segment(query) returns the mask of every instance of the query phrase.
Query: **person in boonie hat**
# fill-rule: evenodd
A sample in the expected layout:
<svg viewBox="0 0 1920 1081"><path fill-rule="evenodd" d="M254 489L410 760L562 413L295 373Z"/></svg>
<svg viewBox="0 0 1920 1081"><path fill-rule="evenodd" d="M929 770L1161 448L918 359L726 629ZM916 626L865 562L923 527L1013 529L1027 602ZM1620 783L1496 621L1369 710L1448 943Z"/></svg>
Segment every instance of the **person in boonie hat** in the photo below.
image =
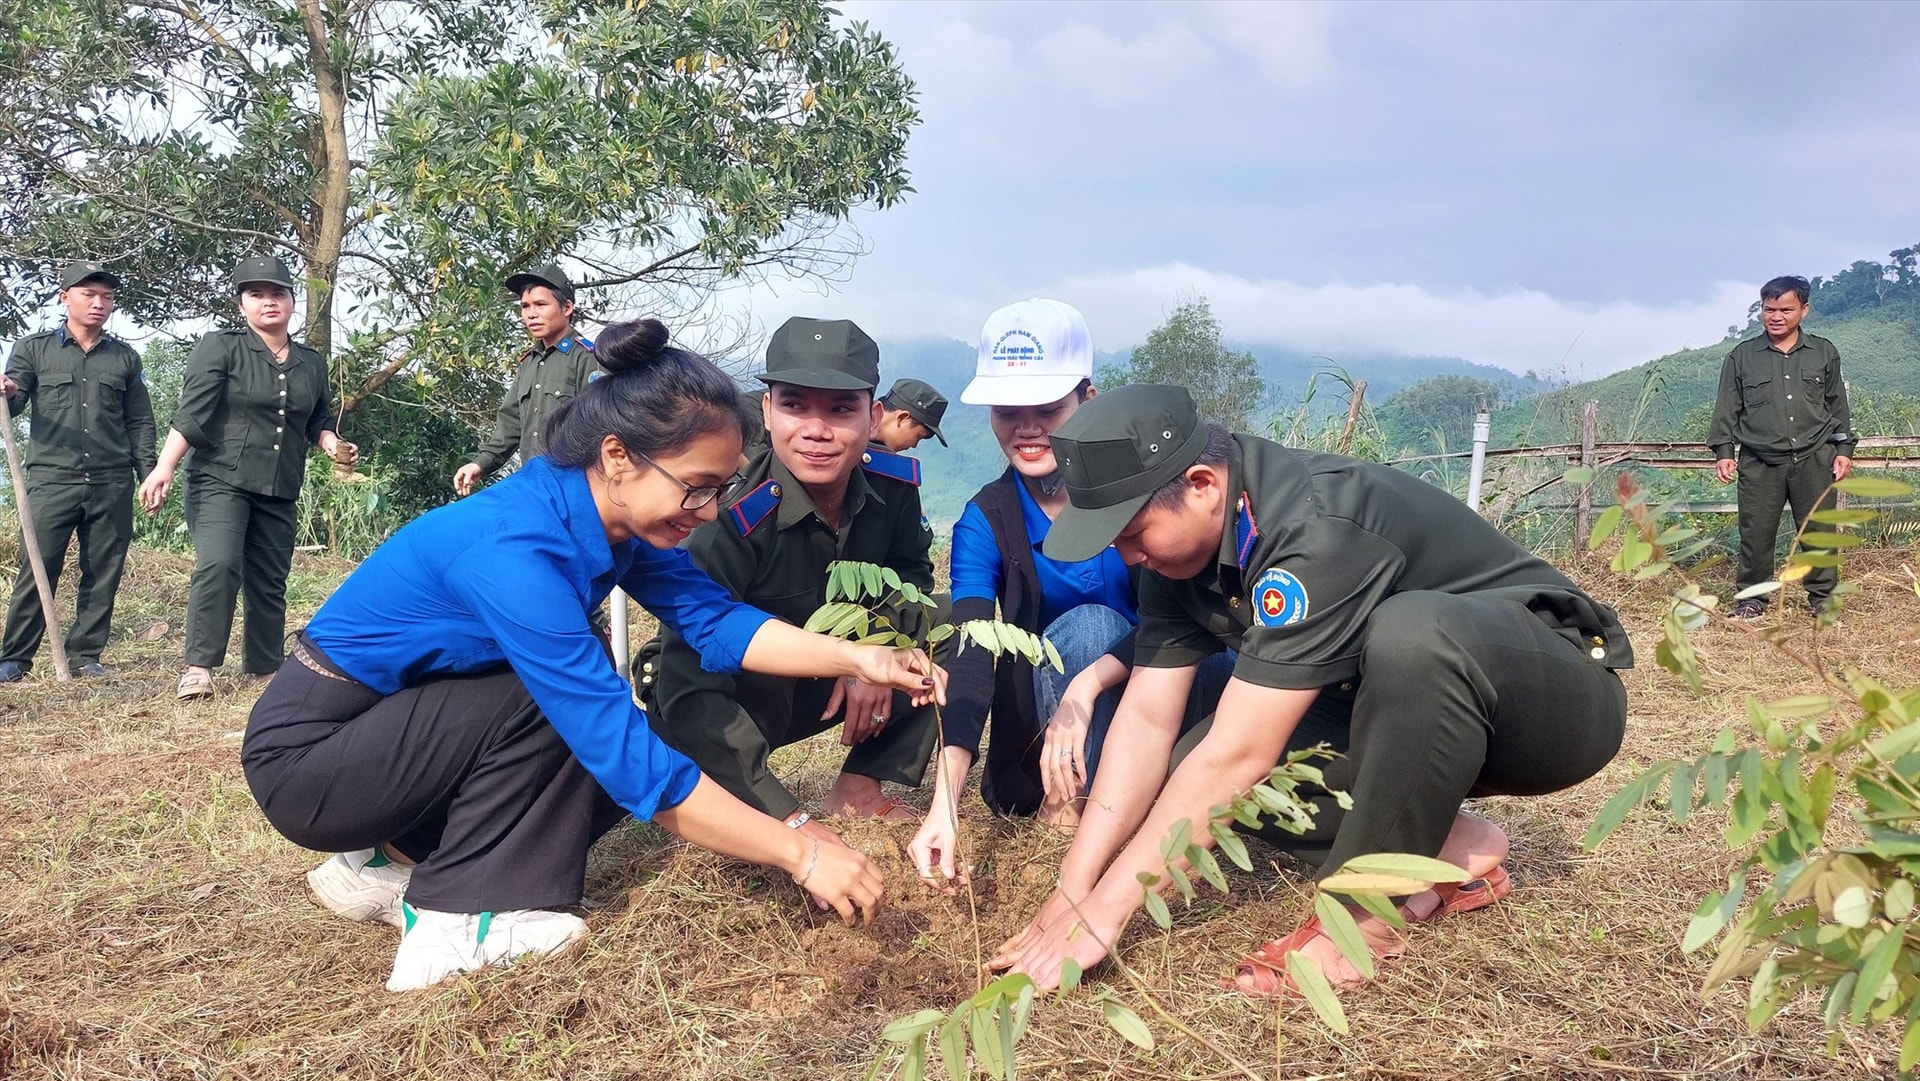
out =
<svg viewBox="0 0 1920 1081"><path fill-rule="evenodd" d="M1111 549L1144 572L1133 671L1109 733L1114 752L1096 779L1056 892L989 963L1030 975L1043 991L1056 986L1067 958L1086 968L1102 960L1142 901L1139 875L1167 875L1163 838L1179 821L1203 822L1295 752L1324 742L1340 756L1324 765L1324 784L1302 787L1314 819L1305 833L1267 823L1260 835L1330 875L1360 857L1399 852L1438 858L1458 874L1398 900L1405 919L1422 922L1489 906L1511 892L1505 832L1461 808L1468 795L1538 795L1568 788L1599 772L1619 749L1627 699L1615 670L1633 666L1632 649L1615 613L1438 487L1389 466L1289 448L1203 420L1184 387L1132 384L1090 401L1051 436L1070 501L1042 546L1048 557L1072 559ZM1293 953L1338 986L1364 980L1314 918L1296 930L1253 949L1223 986L1258 997L1298 994L1288 967ZM1201 662L1226 648L1238 657L1206 727L1175 744L1182 705ZM1407 942L1391 925L1355 908L1360 937L1380 960L1404 953ZM1330 791L1351 796L1345 810Z"/></svg>
<svg viewBox="0 0 1920 1081"><path fill-rule="evenodd" d="M943 447L949 445L939 426L949 405L948 399L930 384L916 378L901 378L881 397L882 417L875 425L873 441L896 453L912 450L927 437L937 438Z"/></svg>
<svg viewBox="0 0 1920 1081"><path fill-rule="evenodd" d="M695 529L684 544L694 563L740 600L800 626L824 603L828 564L837 560L882 565L925 592L932 592L931 534L918 497L918 461L868 443L881 409L874 397L881 353L875 341L852 321L795 317L777 327L766 346L762 414L767 440L744 467L740 495L718 518ZM918 816L882 783L918 787L935 741L935 711L887 688L854 681L719 673L707 669L687 639L668 628L642 650L637 668L640 692L655 732L745 803L823 841L838 841L837 834L812 818L814 812L912 822ZM845 751L840 771L819 808L806 811L767 762L770 752L838 727ZM894 611L895 624L917 631L912 611Z"/></svg>
<svg viewBox="0 0 1920 1081"><path fill-rule="evenodd" d="M944 743L936 764L935 793L926 821L908 847L923 883L949 893L966 881L966 869L955 862L959 798L990 723L979 790L986 805L997 814L1030 816L1065 829L1079 822L1088 785L1099 768L1106 735L1132 663L1134 626L1138 620L1137 575L1105 544L1081 558L1058 559L1040 549L1069 503L1049 436L1095 398L1092 341L1079 311L1059 300L1029 299L1002 307L987 317L980 336L976 373L962 400L988 406L990 428L1009 464L1005 473L972 496L955 525L950 552L954 623L998 617L1054 644L1063 664L1037 667L1014 655L996 658L986 650L961 650L950 659L953 693L942 715ZM1225 682L1231 659L1223 655L1202 673L1192 700Z"/></svg>

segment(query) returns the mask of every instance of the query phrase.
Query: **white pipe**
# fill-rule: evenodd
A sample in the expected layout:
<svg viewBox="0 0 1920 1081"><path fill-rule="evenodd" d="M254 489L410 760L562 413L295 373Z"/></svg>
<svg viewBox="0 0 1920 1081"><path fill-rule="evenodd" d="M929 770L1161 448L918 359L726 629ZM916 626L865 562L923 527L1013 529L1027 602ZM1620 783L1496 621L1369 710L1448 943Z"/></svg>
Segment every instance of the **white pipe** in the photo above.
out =
<svg viewBox="0 0 1920 1081"><path fill-rule="evenodd" d="M628 597L623 590L615 588L609 598L610 636L614 665L624 678L629 677L626 668L630 655L628 647Z"/></svg>
<svg viewBox="0 0 1920 1081"><path fill-rule="evenodd" d="M1481 496L1487 445L1490 434L1490 414L1484 410L1475 414L1472 438L1472 454L1470 475L1466 500L1471 508L1478 514L1480 508Z"/></svg>

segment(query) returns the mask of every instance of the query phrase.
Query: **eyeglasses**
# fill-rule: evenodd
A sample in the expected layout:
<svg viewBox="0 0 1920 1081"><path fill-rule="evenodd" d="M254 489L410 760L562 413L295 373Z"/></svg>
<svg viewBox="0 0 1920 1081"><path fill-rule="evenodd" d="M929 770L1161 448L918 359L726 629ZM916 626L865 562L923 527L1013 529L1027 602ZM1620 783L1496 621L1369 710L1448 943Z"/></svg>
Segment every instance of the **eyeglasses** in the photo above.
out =
<svg viewBox="0 0 1920 1081"><path fill-rule="evenodd" d="M665 469L647 455L634 452L636 456L680 488L683 492L681 508L691 510L700 509L716 501L729 499L739 488L744 479L736 474L721 485L696 487L688 484Z"/></svg>

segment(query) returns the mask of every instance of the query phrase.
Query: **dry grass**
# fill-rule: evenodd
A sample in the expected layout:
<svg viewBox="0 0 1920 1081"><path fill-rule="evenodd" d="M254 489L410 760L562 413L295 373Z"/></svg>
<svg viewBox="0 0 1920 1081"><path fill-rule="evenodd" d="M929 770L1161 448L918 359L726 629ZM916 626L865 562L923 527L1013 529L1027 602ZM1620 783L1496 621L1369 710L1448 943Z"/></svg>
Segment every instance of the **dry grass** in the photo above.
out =
<svg viewBox="0 0 1920 1081"><path fill-rule="evenodd" d="M850 930L810 909L782 876L685 847L651 826L624 827L597 848L588 881L593 939L576 958L500 971L405 997L381 991L396 937L392 929L343 924L308 903L300 876L317 858L281 840L257 814L235 759L253 690L222 681L217 699L186 708L171 701L178 632L138 641L130 634L179 617L188 565L178 557L138 551L123 595L113 680L60 686L44 678L0 689L0 1074L62 1078L505 1077L857 1077L874 1055L883 1022L926 1005L947 1007L976 987L976 941L990 949L1043 898L1065 841L1031 824L989 821L969 795L973 849L980 864L977 927L965 904L920 893L900 854L911 827L855 823L848 833L884 863L896 895L873 928ZM1235 877L1230 899L1208 893L1165 934L1138 923L1123 955L1163 1005L1213 1044L1195 1043L1151 1019L1160 1048L1143 1054L1108 1031L1085 994L1043 1004L1017 1058L1024 1077L1236 1077L1222 1050L1266 1078L1890 1077L1894 1047L1883 1034L1859 1038L1830 1056L1811 1003L1798 1004L1762 1035L1745 1031L1740 994L1698 998L1706 961L1676 948L1692 906L1731 866L1710 819L1679 828L1653 809L1640 812L1595 856L1577 844L1598 804L1648 762L1699 751L1719 727L1742 722L1744 696L1794 693L1809 682L1739 629L1718 625L1699 636L1710 687L1697 699L1650 663L1659 595L1595 577L1595 591L1622 603L1648 663L1628 676L1634 706L1627 749L1601 777L1554 798L1486 801L1479 809L1511 832L1516 893L1499 908L1417 931L1410 955L1346 1001L1356 1034L1339 1039L1318 1026L1303 1005L1251 1003L1214 988L1238 955L1300 919L1303 879L1283 866ZM1797 614L1778 618L1787 642L1907 682L1920 614L1897 553L1865 555L1850 575L1863 586L1839 629L1816 635ZM831 776L831 748L782 753L803 794L818 798ZM302 557L294 604L310 608L342 566ZM1106 968L1098 971L1144 1014L1139 993Z"/></svg>

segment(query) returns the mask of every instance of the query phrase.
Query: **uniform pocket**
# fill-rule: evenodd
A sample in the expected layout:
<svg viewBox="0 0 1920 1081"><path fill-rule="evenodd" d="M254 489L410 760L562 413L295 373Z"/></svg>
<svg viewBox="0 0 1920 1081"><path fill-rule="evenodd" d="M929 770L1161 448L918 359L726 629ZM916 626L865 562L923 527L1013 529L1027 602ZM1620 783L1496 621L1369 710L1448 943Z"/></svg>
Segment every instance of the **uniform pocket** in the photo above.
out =
<svg viewBox="0 0 1920 1081"><path fill-rule="evenodd" d="M1775 385L1772 376L1763 378L1742 380L1742 400L1745 406L1749 408L1771 404L1775 395Z"/></svg>
<svg viewBox="0 0 1920 1081"><path fill-rule="evenodd" d="M54 409L68 407L72 404L76 390L76 377L70 373L42 375L37 381L36 396L50 411Z"/></svg>

